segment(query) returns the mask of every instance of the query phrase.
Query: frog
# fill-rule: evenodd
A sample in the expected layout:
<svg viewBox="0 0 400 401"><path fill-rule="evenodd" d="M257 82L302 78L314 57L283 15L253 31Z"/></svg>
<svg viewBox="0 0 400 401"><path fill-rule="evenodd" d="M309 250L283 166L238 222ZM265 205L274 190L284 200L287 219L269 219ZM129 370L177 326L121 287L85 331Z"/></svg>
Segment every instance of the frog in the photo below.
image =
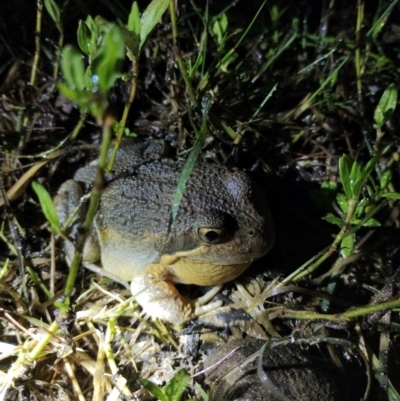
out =
<svg viewBox="0 0 400 401"><path fill-rule="evenodd" d="M169 158L153 152L148 144L126 139L120 146L111 173L106 176L98 208L91 228L86 237L83 249L82 264L86 267L100 266L114 277L130 283L130 291L144 311L151 317L175 324L183 324L222 305L221 301L212 300L223 285L241 275L253 261L262 257L270 250L274 241L274 227L264 191L243 171L230 169L223 163L198 160L195 164L185 185L175 217L171 219L171 204L186 160ZM88 208L83 196L91 190L98 163L94 161L77 170L73 178L66 181L60 187L54 201L57 214L63 226L70 220L64 247L66 262L70 265L74 255L79 233ZM177 287L191 285L213 288L200 297L192 298L182 294Z"/></svg>

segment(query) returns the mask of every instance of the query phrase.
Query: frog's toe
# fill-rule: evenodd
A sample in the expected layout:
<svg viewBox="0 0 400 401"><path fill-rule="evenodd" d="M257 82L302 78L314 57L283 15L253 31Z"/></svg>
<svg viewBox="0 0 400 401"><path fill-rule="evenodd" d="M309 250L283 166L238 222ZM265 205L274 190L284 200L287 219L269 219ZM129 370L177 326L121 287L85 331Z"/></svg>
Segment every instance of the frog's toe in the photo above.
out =
<svg viewBox="0 0 400 401"><path fill-rule="evenodd" d="M210 303L206 305L196 306L194 311L194 315L197 317L198 317L205 314L206 313L213 311L223 305L223 301L218 300L220 301L215 301Z"/></svg>
<svg viewBox="0 0 400 401"><path fill-rule="evenodd" d="M204 305L213 299L218 292L222 289L222 285L218 285L216 286L215 286L201 297L197 298L196 302L196 306L197 305L201 306Z"/></svg>
<svg viewBox="0 0 400 401"><path fill-rule="evenodd" d="M223 285L217 285L219 286L215 286L205 294L201 297L200 297L193 301L195 306L194 310L194 314L197 318L198 317L206 313L214 310L223 305L223 301L216 301L209 303L221 289Z"/></svg>
<svg viewBox="0 0 400 401"><path fill-rule="evenodd" d="M218 301L207 304L220 290L223 286L215 286L203 296L197 299L189 299L182 296L176 288L174 283L169 281L165 272L165 266L154 264L146 267L145 273L134 277L131 283L131 290L137 301L142 307L144 311L152 317L157 318L177 324L181 324L193 319L222 305L222 301Z"/></svg>

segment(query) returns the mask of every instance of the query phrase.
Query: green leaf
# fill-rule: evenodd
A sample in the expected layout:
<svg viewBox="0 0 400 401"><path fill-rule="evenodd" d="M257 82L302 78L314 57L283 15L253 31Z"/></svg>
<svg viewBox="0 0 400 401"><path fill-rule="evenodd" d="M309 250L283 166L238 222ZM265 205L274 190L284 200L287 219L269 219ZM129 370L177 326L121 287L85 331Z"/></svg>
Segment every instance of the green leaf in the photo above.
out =
<svg viewBox="0 0 400 401"><path fill-rule="evenodd" d="M352 194L350 180L350 172L352 164L351 159L345 153L343 156L339 158L339 173L343 188L346 195L349 199L352 198Z"/></svg>
<svg viewBox="0 0 400 401"><path fill-rule="evenodd" d="M88 55L92 55L91 52L90 41L91 43L91 32L89 28L85 22L81 20L80 19L78 26L77 34L78 44L80 48L84 53Z"/></svg>
<svg viewBox="0 0 400 401"><path fill-rule="evenodd" d="M337 202L342 212L346 214L348 210L348 198L345 194L339 193L338 193L336 197Z"/></svg>
<svg viewBox="0 0 400 401"><path fill-rule="evenodd" d="M390 84L386 89L383 94L378 105L375 110L374 115L374 119L376 124L379 129L388 121L397 105L397 89L394 84Z"/></svg>
<svg viewBox="0 0 400 401"><path fill-rule="evenodd" d="M120 27L121 32L124 42L125 45L127 49L128 56L132 61L134 58L138 58L139 54L140 38L140 36L124 27Z"/></svg>
<svg viewBox="0 0 400 401"><path fill-rule="evenodd" d="M332 181L326 181L321 184L321 189L326 190L334 191L337 190L337 183Z"/></svg>
<svg viewBox="0 0 400 401"><path fill-rule="evenodd" d="M91 57L95 55L101 36L100 37L100 32L98 27L91 16L88 16L85 22L79 23L78 30L78 43L82 51ZM80 33L80 29L85 31Z"/></svg>
<svg viewBox="0 0 400 401"><path fill-rule="evenodd" d="M44 0L44 5L47 11L55 23L58 25L61 23L60 14L60 10L57 4L54 0Z"/></svg>
<svg viewBox="0 0 400 401"><path fill-rule="evenodd" d="M212 101L206 95L202 101L202 109L203 119L201 128L199 132L196 132L196 140L192 149L185 163L182 171L173 197L168 228L168 232L169 231L177 214L183 195L187 182L194 167L196 161L200 153L206 138L207 133L208 111Z"/></svg>
<svg viewBox="0 0 400 401"><path fill-rule="evenodd" d="M136 1L134 1L132 5L131 11L129 15L127 27L129 31L133 32L137 35L139 36L141 31L141 27L140 14L138 5Z"/></svg>
<svg viewBox="0 0 400 401"><path fill-rule="evenodd" d="M70 88L70 87L61 82L58 85L58 89L59 91L63 96L76 103L80 100L79 99L81 92L75 90Z"/></svg>
<svg viewBox="0 0 400 401"><path fill-rule="evenodd" d="M356 207L354 214L355 217L358 218L363 217L365 213L364 212L365 208L370 205L370 199L368 198L364 198L360 201L359 201Z"/></svg>
<svg viewBox="0 0 400 401"><path fill-rule="evenodd" d="M396 199L400 199L400 193L394 192L386 192L388 193L384 193L382 196L387 198Z"/></svg>
<svg viewBox="0 0 400 401"><path fill-rule="evenodd" d="M95 23L102 32L106 32L110 30L113 26L113 23L112 23L100 16L96 16L94 20Z"/></svg>
<svg viewBox="0 0 400 401"><path fill-rule="evenodd" d="M0 279L1 279L8 273L9 269L8 270L9 266L9 259L7 258L4 263L0 270Z"/></svg>
<svg viewBox="0 0 400 401"><path fill-rule="evenodd" d="M361 225L364 227L376 227L381 226L381 223L377 220L373 218L371 218L367 220ZM356 225L360 224L362 221L362 219L356 218L352 218L351 220L351 224Z"/></svg>
<svg viewBox="0 0 400 401"><path fill-rule="evenodd" d="M128 57L132 60L138 58L139 54L140 44L140 39L141 25L139 8L136 0L132 5L131 11L129 15L127 29L125 27L121 30L123 35L124 41L128 51Z"/></svg>
<svg viewBox="0 0 400 401"><path fill-rule="evenodd" d="M150 381L145 379L139 379L138 382L148 391L160 401L171 401L168 398L161 389Z"/></svg>
<svg viewBox="0 0 400 401"><path fill-rule="evenodd" d="M385 171L381 177L380 181L380 185L381 189L386 189L392 180L392 174L390 170L386 171Z"/></svg>
<svg viewBox="0 0 400 401"><path fill-rule="evenodd" d="M67 98L73 101L76 105L82 109L81 111L86 110L89 108L91 102L92 94L88 91L84 91L82 92L77 90L73 90L63 83L59 83L58 85L58 89L61 94Z"/></svg>
<svg viewBox="0 0 400 401"><path fill-rule="evenodd" d="M217 39L217 43L220 45L222 44L224 36L225 33L228 25L228 21L227 17L225 13L223 13L217 18L215 20L213 24L212 30Z"/></svg>
<svg viewBox="0 0 400 401"><path fill-rule="evenodd" d="M362 173L359 178L355 184L355 190L357 190L359 195L361 191L361 189L365 182L369 177L374 168L375 168L376 164L382 155L384 153L389 149L389 145L388 147L383 148L377 152L373 158L369 160L362 170Z"/></svg>
<svg viewBox="0 0 400 401"><path fill-rule="evenodd" d="M194 385L195 389L200 395L203 399L205 401L209 401L209 397L206 392L201 386L199 383L195 382Z"/></svg>
<svg viewBox="0 0 400 401"><path fill-rule="evenodd" d="M341 247L340 252L343 257L345 258L350 257L354 248L354 240L353 235L347 235L341 242Z"/></svg>
<svg viewBox="0 0 400 401"><path fill-rule="evenodd" d="M140 23L141 27L140 36L140 48L142 48L148 36L155 26L160 20L162 16L168 7L170 2L175 0L153 0L146 9L141 17Z"/></svg>
<svg viewBox="0 0 400 401"><path fill-rule="evenodd" d="M103 41L97 54L93 61L93 75L98 77L98 85L102 93L107 93L114 83L119 74L118 61L123 59L125 50L124 43L120 30L116 25L113 25L111 29L104 35Z"/></svg>
<svg viewBox="0 0 400 401"><path fill-rule="evenodd" d="M189 374L183 369L180 369L174 376L164 387L163 390L169 401L180 401L183 394L189 382L190 378Z"/></svg>
<svg viewBox="0 0 400 401"><path fill-rule="evenodd" d="M85 73L85 85L87 89L91 89L94 87L96 87L96 83L93 82L93 73L91 68L89 67L87 67Z"/></svg>
<svg viewBox="0 0 400 401"><path fill-rule="evenodd" d="M99 33L99 29L97 25L91 16L89 15L86 19L86 23L91 32L93 33L96 38L96 40L98 40L100 32Z"/></svg>
<svg viewBox="0 0 400 401"><path fill-rule="evenodd" d="M36 194L38 198L43 212L46 218L51 225L55 232L58 233L61 231L61 226L54 204L50 195L47 191L44 186L43 186L37 182L32 182L32 187Z"/></svg>
<svg viewBox="0 0 400 401"><path fill-rule="evenodd" d="M386 26L387 19L388 19L391 13L396 6L399 0L395 0L391 2L391 3L384 11L380 16L379 18L375 20L375 22L367 33L367 37L368 39L371 35L374 40L380 32L383 27Z"/></svg>
<svg viewBox="0 0 400 401"><path fill-rule="evenodd" d="M331 213L328 213L326 216L322 217L322 219L332 224L337 225L340 227L342 227L344 223L342 219L335 216Z"/></svg>
<svg viewBox="0 0 400 401"><path fill-rule="evenodd" d="M200 52L197 57L196 61L195 61L194 65L191 64L191 60L189 58L188 63L188 74L190 79L193 79L199 67L202 63L204 58L202 52Z"/></svg>
<svg viewBox="0 0 400 401"><path fill-rule="evenodd" d="M93 57L97 51L97 47L100 43L101 36L99 27L96 24L93 19L89 14L86 20L86 24L88 27L90 31L90 41L88 45L89 47L89 54Z"/></svg>
<svg viewBox="0 0 400 401"><path fill-rule="evenodd" d="M70 299L71 298L67 297L62 301L56 301L54 302L54 306L59 309L60 309L61 313L66 314L70 312L70 308L71 304Z"/></svg>
<svg viewBox="0 0 400 401"><path fill-rule="evenodd" d="M352 165L351 171L350 174L350 185L353 199L358 199L361 189L363 183L362 182L360 187L359 183L362 176L361 172L361 168L358 162L354 161Z"/></svg>
<svg viewBox="0 0 400 401"><path fill-rule="evenodd" d="M82 58L82 54L76 49L72 46L68 45L69 46L65 46L62 52L61 67L63 75L68 84L69 88L75 90L82 91L86 88L85 81L85 69L84 64Z"/></svg>
<svg viewBox="0 0 400 401"><path fill-rule="evenodd" d="M377 227L381 226L381 223L377 220L373 218L371 218L367 220L363 225L365 227Z"/></svg>

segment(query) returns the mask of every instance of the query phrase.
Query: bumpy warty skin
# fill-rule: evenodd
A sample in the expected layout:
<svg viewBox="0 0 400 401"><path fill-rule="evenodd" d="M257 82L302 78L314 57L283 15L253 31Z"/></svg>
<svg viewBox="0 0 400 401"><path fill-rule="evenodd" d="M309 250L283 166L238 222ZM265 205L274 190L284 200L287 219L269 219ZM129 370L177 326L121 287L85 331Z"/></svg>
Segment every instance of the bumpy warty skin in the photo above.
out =
<svg viewBox="0 0 400 401"><path fill-rule="evenodd" d="M266 216L268 212L259 201L256 209L247 196L250 191L250 183L247 177L241 173L232 173L222 165L200 163L196 165L185 188L175 221L168 236L168 229L172 199L174 194L183 164L170 161L156 161L151 164L141 166L130 178L122 178L109 184L102 197L99 216L95 218L100 230L107 227L118 227L120 235L134 235L144 236L151 233L156 235L154 245L159 254L172 254L178 251L185 251L194 249L201 243L194 231L195 224L212 227L219 221L227 228L227 235L223 242L212 246L213 252L203 255L201 260L212 260L217 257L219 248L224 251L223 259L228 263L236 263L248 261L248 253L254 252L252 259L260 257L268 250L268 245L270 227L261 216ZM227 242L232 242L230 253L226 252ZM248 230L255 230L253 237L248 236ZM116 202L119 206L116 211ZM152 214L148 215L150 209Z"/></svg>
<svg viewBox="0 0 400 401"><path fill-rule="evenodd" d="M132 281L132 289L139 292L139 288L159 283L159 296L167 297L170 289L173 293L171 297L180 297L174 288L166 289L166 282L203 285L219 285L236 277L244 271L252 261L264 255L271 248L274 238L273 225L263 191L252 183L249 177L243 172L232 172L226 166L217 163L197 162L186 185L176 218L168 232L172 200L185 162L158 158L143 153L144 145L126 141L120 149L112 172L106 179L98 210L85 252L93 258L95 247L103 267L123 280ZM73 180L67 181L61 188L55 202L64 219L78 204L81 193L87 191L92 184L96 169L95 163L78 170ZM197 234L203 227L223 231L222 239L217 243L207 243ZM138 298L138 303L150 303L151 294L149 289L146 297ZM185 311L175 312L179 314L189 314L187 302L183 298L178 300L185 306ZM161 312L154 313L153 315L162 316Z"/></svg>

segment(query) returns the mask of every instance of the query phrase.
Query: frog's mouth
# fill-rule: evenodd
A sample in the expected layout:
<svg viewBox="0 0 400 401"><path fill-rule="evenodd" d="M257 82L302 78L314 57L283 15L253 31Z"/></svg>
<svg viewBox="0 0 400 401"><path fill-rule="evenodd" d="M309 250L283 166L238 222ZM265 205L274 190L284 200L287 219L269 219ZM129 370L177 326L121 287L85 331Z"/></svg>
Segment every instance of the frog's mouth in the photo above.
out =
<svg viewBox="0 0 400 401"><path fill-rule="evenodd" d="M176 278L176 282L184 284L192 284L202 286L220 285L235 279L247 269L251 263L245 263L233 265L224 265L215 263L215 264L207 262L199 262L182 258L179 258L170 268L173 272Z"/></svg>
<svg viewBox="0 0 400 401"><path fill-rule="evenodd" d="M223 260L211 261L196 259L196 255L199 255L203 253L197 249L196 250L184 252L179 252L174 255L164 255L161 259L161 264L165 265L174 277L174 281L183 284L192 284L202 286L219 285L235 279L245 271L250 265L252 260L239 263L234 263L224 262Z"/></svg>

